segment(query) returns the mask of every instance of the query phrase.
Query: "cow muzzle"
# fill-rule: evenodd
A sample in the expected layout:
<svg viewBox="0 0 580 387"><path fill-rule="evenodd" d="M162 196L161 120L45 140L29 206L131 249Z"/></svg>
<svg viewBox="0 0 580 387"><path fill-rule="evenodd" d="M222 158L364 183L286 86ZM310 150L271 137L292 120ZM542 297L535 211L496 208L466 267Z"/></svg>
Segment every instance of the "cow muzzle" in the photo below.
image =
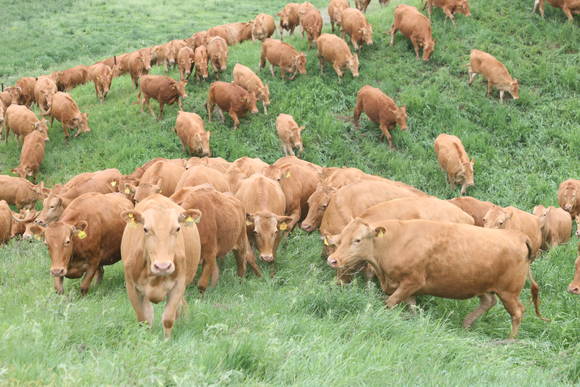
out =
<svg viewBox="0 0 580 387"><path fill-rule="evenodd" d="M327 259L327 261L328 265L334 268L337 268L338 266L338 262L333 256L329 256Z"/></svg>
<svg viewBox="0 0 580 387"><path fill-rule="evenodd" d="M580 287L579 285L571 284L568 287L568 292L572 294L579 295L580 295Z"/></svg>
<svg viewBox="0 0 580 387"><path fill-rule="evenodd" d="M261 254L260 257L264 262L272 263L274 260L274 259L273 255L269 255Z"/></svg>
<svg viewBox="0 0 580 387"><path fill-rule="evenodd" d="M314 229L314 228L311 224L307 224L304 222L301 223L301 228L306 231L308 232L312 232Z"/></svg>
<svg viewBox="0 0 580 387"><path fill-rule="evenodd" d="M567 204L566 205L565 204L563 208L565 211L569 211L568 212L572 210L572 206L571 204Z"/></svg>
<svg viewBox="0 0 580 387"><path fill-rule="evenodd" d="M175 264L174 266L173 262L162 261L160 262L156 262L151 264L151 271L154 275L161 276L169 275L173 273L175 269Z"/></svg>
<svg viewBox="0 0 580 387"><path fill-rule="evenodd" d="M64 268L51 268L50 272L53 277L64 277L66 274L66 269Z"/></svg>

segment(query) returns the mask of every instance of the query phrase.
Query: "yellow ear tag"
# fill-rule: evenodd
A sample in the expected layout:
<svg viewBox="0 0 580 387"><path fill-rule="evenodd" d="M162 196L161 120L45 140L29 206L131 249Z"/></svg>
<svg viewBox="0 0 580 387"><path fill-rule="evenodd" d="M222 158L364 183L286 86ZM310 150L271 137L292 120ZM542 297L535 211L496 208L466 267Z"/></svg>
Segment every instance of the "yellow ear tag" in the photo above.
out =
<svg viewBox="0 0 580 387"><path fill-rule="evenodd" d="M109 184L112 184L110 185L114 187L118 184L117 183L116 181L113 181Z"/></svg>
<svg viewBox="0 0 580 387"><path fill-rule="evenodd" d="M129 188L125 188L124 193L126 194L130 194L131 192Z"/></svg>
<svg viewBox="0 0 580 387"><path fill-rule="evenodd" d="M286 230L287 230L288 227L286 223L282 223L279 225L279 229L283 231Z"/></svg>
<svg viewBox="0 0 580 387"><path fill-rule="evenodd" d="M82 240L83 239L87 237L87 236L86 232L81 230L77 233L77 237Z"/></svg>
<svg viewBox="0 0 580 387"><path fill-rule="evenodd" d="M41 240L41 239L40 235L36 234L34 234L34 238L39 241Z"/></svg>
<svg viewBox="0 0 580 387"><path fill-rule="evenodd" d="M285 176L285 178L287 178L291 177L291 173L289 172L287 172Z"/></svg>
<svg viewBox="0 0 580 387"><path fill-rule="evenodd" d="M134 215L131 213L130 213L127 215L129 219L129 223L134 224L136 223L134 219Z"/></svg>
<svg viewBox="0 0 580 387"><path fill-rule="evenodd" d="M323 240L323 242L325 246L329 246L329 244L327 239L326 236Z"/></svg>
<svg viewBox="0 0 580 387"><path fill-rule="evenodd" d="M379 231L379 234L378 232L377 237L382 238L384 236L384 232L383 231Z"/></svg>
<svg viewBox="0 0 580 387"><path fill-rule="evenodd" d="M248 221L246 221L246 226L251 226L252 224L252 222Z"/></svg>
<svg viewBox="0 0 580 387"><path fill-rule="evenodd" d="M192 218L194 217L188 216L185 221L187 223L193 223L198 224L200 222L200 218L194 218L196 219Z"/></svg>

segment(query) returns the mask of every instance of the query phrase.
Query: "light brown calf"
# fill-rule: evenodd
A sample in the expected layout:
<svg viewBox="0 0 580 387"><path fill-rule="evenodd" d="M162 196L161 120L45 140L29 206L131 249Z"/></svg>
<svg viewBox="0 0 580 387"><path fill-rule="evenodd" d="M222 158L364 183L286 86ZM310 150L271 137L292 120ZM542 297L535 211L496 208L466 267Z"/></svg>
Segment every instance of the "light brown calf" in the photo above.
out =
<svg viewBox="0 0 580 387"><path fill-rule="evenodd" d="M189 79L194 61L194 52L191 48L186 46L181 48L178 53L177 57L177 61L180 74L180 80L183 81L186 79Z"/></svg>
<svg viewBox="0 0 580 387"><path fill-rule="evenodd" d="M15 205L18 210L25 209L29 209L33 208L37 200L40 200L48 196L49 190L45 188L42 181L39 185L35 185L27 180L22 178L5 175L0 175L0 200L6 200L10 205Z"/></svg>
<svg viewBox="0 0 580 387"><path fill-rule="evenodd" d="M68 91L80 85L82 85L89 81L89 70L88 66L83 65L79 65L66 70L60 71L55 73L55 82L59 91Z"/></svg>
<svg viewBox="0 0 580 387"><path fill-rule="evenodd" d="M573 294L580 295L580 241L578 244L578 257L576 258L575 265L575 272L573 281L572 281L568 287L568 291Z"/></svg>
<svg viewBox="0 0 580 387"><path fill-rule="evenodd" d="M503 102L503 98L506 91L510 93L514 99L519 99L519 84L517 79L511 77L505 65L488 53L475 49L471 50L470 61L468 68L469 77L468 84L471 85L477 74L481 74L486 78L488 83L487 88L487 96L491 95L493 87L497 88L500 92L500 102Z"/></svg>
<svg viewBox="0 0 580 387"><path fill-rule="evenodd" d="M209 39L207 47L208 58L212 65L213 71L219 80L221 73L227 69L228 53L228 47L225 39L218 36Z"/></svg>
<svg viewBox="0 0 580 387"><path fill-rule="evenodd" d="M184 172L177 184L175 190L176 192L184 188L197 186L205 184L208 184L214 187L218 192L230 192L230 187L226 175L210 167L203 165L198 165L189 168Z"/></svg>
<svg viewBox="0 0 580 387"><path fill-rule="evenodd" d="M458 197L459 198L450 199L449 202L460 208L471 216L473 217L476 226L483 227L485 215L494 205L493 203L486 201L481 201L472 197L468 196Z"/></svg>
<svg viewBox="0 0 580 387"><path fill-rule="evenodd" d="M217 81L212 83L209 89L207 103L208 121L212 122L212 116L215 106L219 106L219 112L222 120L225 124L224 112L228 112L233 121L233 128L237 129L240 124L239 117L243 117L248 111L253 114L258 113L256 95L235 84Z"/></svg>
<svg viewBox="0 0 580 387"><path fill-rule="evenodd" d="M180 139L183 151L189 154L198 154L203 157L206 156L211 156L210 145L210 138L211 132L204 130L204 123L201 117L197 114L180 111L178 114L174 130Z"/></svg>
<svg viewBox="0 0 580 387"><path fill-rule="evenodd" d="M52 97L51 109L50 107L51 123L51 128L55 118L61 122L66 139L70 137L69 130L78 129L74 136L75 138L81 133L91 132L91 129L88 125L88 113L81 113L76 102L74 100L68 93L58 92Z"/></svg>
<svg viewBox="0 0 580 387"><path fill-rule="evenodd" d="M341 35L344 40L346 35L349 35L353 46L354 50L358 51L360 46L364 44L369 45L373 45L372 34L373 34L372 25L367 20L364 14L356 8L347 8L342 13L342 30Z"/></svg>
<svg viewBox="0 0 580 387"><path fill-rule="evenodd" d="M271 15L263 14L264 13L257 15L252 24L252 40L263 40L272 36L276 30L275 21Z"/></svg>
<svg viewBox="0 0 580 387"><path fill-rule="evenodd" d="M279 66L282 79L285 79L286 73L292 73L289 79L292 80L295 78L297 73L306 74L306 57L304 53L301 53L296 50L290 45L279 40L271 39L265 39L262 45L261 57L259 65L260 69L264 68L267 60L270 64L270 70L273 77L275 78L273 66Z"/></svg>
<svg viewBox="0 0 580 387"><path fill-rule="evenodd" d="M542 205L534 207L533 212L539 219L540 227L542 235L542 249L548 249L567 242L570 238L572 230L572 219L569 213L560 208L556 208L552 206L546 208Z"/></svg>
<svg viewBox="0 0 580 387"><path fill-rule="evenodd" d="M25 137L21 151L19 164L16 168L12 169L12 172L18 174L21 178L32 177L33 181L36 181L36 175L45 156L45 142L49 140L48 136L44 127L40 127L34 130Z"/></svg>
<svg viewBox="0 0 580 387"><path fill-rule="evenodd" d="M390 30L391 38L390 45L393 46L396 32L399 31L405 36L410 39L415 51L417 60L419 58L419 49L423 47L423 55L422 60L428 61L434 50L436 41L432 38L432 30L430 20L419 12L415 7L403 4L401 4L396 7L394 14L394 22Z"/></svg>
<svg viewBox="0 0 580 387"><path fill-rule="evenodd" d="M100 102L103 103L110 89L113 77L113 70L108 66L102 63L97 63L89 67L89 78L94 84L96 95Z"/></svg>
<svg viewBox="0 0 580 387"><path fill-rule="evenodd" d="M442 133L435 139L434 148L440 166L447 176L447 181L450 185L452 190L455 190L455 184L461 184L461 195L466 194L467 188L474 185L474 174L473 167L475 162L474 158L470 160L460 139L456 136Z"/></svg>
<svg viewBox="0 0 580 387"><path fill-rule="evenodd" d="M317 40L320 35L322 31L323 21L321 13L316 9L312 9L300 17L300 21L302 28L307 34L308 47L310 50L312 42Z"/></svg>
<svg viewBox="0 0 580 387"><path fill-rule="evenodd" d="M569 21L571 24L573 21L573 15L580 14L580 2L577 0L547 0L553 7L562 9ZM533 13L535 13L538 8L543 19L544 15L544 0L535 0L534 2Z"/></svg>
<svg viewBox="0 0 580 387"><path fill-rule="evenodd" d="M53 95L58 91L57 87L54 81L50 78L46 76L42 76L37 78L34 89L34 93L35 101L39 108L41 115L45 117L49 115L51 107L52 99Z"/></svg>
<svg viewBox="0 0 580 387"><path fill-rule="evenodd" d="M206 46L200 46L195 49L194 54L194 64L196 79L199 80L203 78L204 80L208 78L208 54Z"/></svg>
<svg viewBox="0 0 580 387"><path fill-rule="evenodd" d="M442 9L448 19L449 18L455 25L454 13L461 13L467 16L471 16L468 0L426 0L425 6L427 8L430 19L432 14L432 9L434 6Z"/></svg>
<svg viewBox="0 0 580 387"><path fill-rule="evenodd" d="M574 179L569 179L559 184L558 195L558 202L561 208L570 213L571 217L577 220L577 225L580 229L580 223L578 223L578 218L580 215L580 180Z"/></svg>
<svg viewBox="0 0 580 387"><path fill-rule="evenodd" d="M342 68L347 67L351 72L354 78L359 76L359 59L357 54L352 54L346 42L338 36L330 34L322 34L317 40L318 55L320 68L320 72L323 73L324 63L323 65L324 59L332 64L333 68L340 79L343 75Z"/></svg>
<svg viewBox="0 0 580 387"><path fill-rule="evenodd" d="M335 28L335 23L340 30L341 28L342 18L342 14L344 10L350 7L348 0L330 0L327 10L328 12L331 25L331 29L334 34Z"/></svg>
<svg viewBox="0 0 580 387"><path fill-rule="evenodd" d="M7 141L10 130L12 130L17 138L21 141L29 134L36 130L43 131L47 137L48 135L48 128L46 119L39 120L34 113L24 105L16 105L14 104L9 106L5 113L5 125L6 129L5 136L5 141Z"/></svg>
<svg viewBox="0 0 580 387"><path fill-rule="evenodd" d="M295 29L300 23L300 17L299 12L300 4L296 3L287 3L282 10L276 15L280 17L280 37L283 41L283 31L285 30L289 32L289 36L293 34Z"/></svg>
<svg viewBox="0 0 580 387"><path fill-rule="evenodd" d="M301 136L301 132L306 128L303 126L299 126L291 115L285 114L280 114L276 120L276 128L278 136L282 145L283 150L285 157L290 155L295 156L294 149L298 149L299 158L304 152Z"/></svg>
<svg viewBox="0 0 580 387"><path fill-rule="evenodd" d="M265 115L267 113L267 108L270 104L269 86L263 83L259 77L248 67L238 63L234 66L233 73L233 83L242 87L249 92L253 92L260 101L261 99Z"/></svg>
<svg viewBox="0 0 580 387"><path fill-rule="evenodd" d="M16 87L20 87L21 91L19 104L24 105L30 107L33 102L35 102L34 91L35 86L37 78L32 77L22 77L16 83Z"/></svg>
<svg viewBox="0 0 580 387"><path fill-rule="evenodd" d="M8 242L11 237L12 223L12 213L8 204L5 200L0 200L0 246Z"/></svg>
<svg viewBox="0 0 580 387"><path fill-rule="evenodd" d="M164 104L170 105L178 101L179 111L183 110L182 99L187 98L185 87L188 82L184 81L179 82L169 77L160 75L145 75L140 78L139 92L137 97L141 105L141 112L143 112L143 106L147 105L152 116L155 117L149 101L152 98L158 100L160 107L160 113L157 119L160 120L163 116Z"/></svg>

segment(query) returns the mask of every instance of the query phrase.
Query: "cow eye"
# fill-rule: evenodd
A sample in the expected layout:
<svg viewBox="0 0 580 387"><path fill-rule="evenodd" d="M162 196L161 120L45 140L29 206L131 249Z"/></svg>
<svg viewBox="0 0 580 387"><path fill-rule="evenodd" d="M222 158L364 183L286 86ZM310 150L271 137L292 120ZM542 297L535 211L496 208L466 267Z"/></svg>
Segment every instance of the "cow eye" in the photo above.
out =
<svg viewBox="0 0 580 387"><path fill-rule="evenodd" d="M71 244L70 243L70 240L65 240L64 244L67 245Z"/></svg>
<svg viewBox="0 0 580 387"><path fill-rule="evenodd" d="M143 227L145 228L143 228L144 233L148 233L149 232L148 228Z"/></svg>
<svg viewBox="0 0 580 387"><path fill-rule="evenodd" d="M361 239L356 239L355 238L354 243L360 243L361 241Z"/></svg>
<svg viewBox="0 0 580 387"><path fill-rule="evenodd" d="M179 232L180 231L180 227L177 227L176 230L176 232Z"/></svg>

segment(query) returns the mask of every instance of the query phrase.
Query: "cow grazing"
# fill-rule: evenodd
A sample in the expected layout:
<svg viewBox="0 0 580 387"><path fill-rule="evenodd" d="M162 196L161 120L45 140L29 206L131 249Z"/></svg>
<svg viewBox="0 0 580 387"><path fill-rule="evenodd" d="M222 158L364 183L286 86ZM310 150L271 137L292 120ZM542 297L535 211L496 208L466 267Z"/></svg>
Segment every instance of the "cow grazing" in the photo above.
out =
<svg viewBox="0 0 580 387"><path fill-rule="evenodd" d="M503 102L504 92L509 92L515 100L519 99L519 84L517 79L511 77L511 76L505 65L488 53L475 49L471 51L470 58L470 62L468 66L468 71L469 77L468 84L471 85L477 74L481 74L486 78L488 83L487 88L487 95L490 96L492 92L493 87L497 88L500 92L500 102Z"/></svg>
<svg viewBox="0 0 580 387"><path fill-rule="evenodd" d="M333 68L340 79L343 75L342 68L347 67L351 72L354 78L359 76L359 59L357 54L352 54L346 42L342 39L335 35L329 34L322 34L317 40L318 55L320 68L320 72L323 73L324 63L325 60L331 63Z"/></svg>
<svg viewBox="0 0 580 387"><path fill-rule="evenodd" d="M17 86L11 86L7 87L0 92L0 101L4 106L4 108L8 108L12 104L18 104L20 100L22 92L21 88Z"/></svg>
<svg viewBox="0 0 580 387"><path fill-rule="evenodd" d="M206 156L211 156L210 145L210 138L211 132L204 130L204 123L201 117L197 114L180 111L177 116L176 123L174 130L180 139L183 151L189 154L198 154L203 157Z"/></svg>
<svg viewBox="0 0 580 387"><path fill-rule="evenodd" d="M27 107L31 106L33 102L35 102L34 90L37 78L32 77L23 77L18 80L15 85L21 89L19 104L24 105Z"/></svg>
<svg viewBox="0 0 580 387"><path fill-rule="evenodd" d="M542 249L548 249L567 242L570 238L572 230L572 219L568 213L562 209L551 206L547 208L542 205L534 206L533 213L539 218L539 222L542 235Z"/></svg>
<svg viewBox="0 0 580 387"><path fill-rule="evenodd" d="M12 130L17 138L22 141L27 135L37 130L41 131L48 137L48 128L46 119L39 120L36 116L34 112L29 109L24 105L16 105L14 104L9 106L5 113L5 125L6 129L5 136L5 141L7 141L10 130Z"/></svg>
<svg viewBox="0 0 580 387"><path fill-rule="evenodd" d="M432 30L430 20L419 12L415 7L403 4L401 4L396 7L394 14L394 22L390 30L391 38L390 45L393 46L396 32L399 31L405 36L410 39L415 51L417 60L419 58L419 49L423 47L423 53L422 60L428 61L434 50L436 41L432 38Z"/></svg>
<svg viewBox="0 0 580 387"><path fill-rule="evenodd" d="M176 192L184 188L197 186L205 184L210 184L219 192L230 192L230 186L226 175L208 166L202 165L197 165L189 168L184 172L177 184L175 190Z"/></svg>
<svg viewBox="0 0 580 387"><path fill-rule="evenodd" d="M139 88L139 79L143 76L148 74L151 69L151 48L145 48L131 53L127 57L128 71L134 84L135 88Z"/></svg>
<svg viewBox="0 0 580 387"><path fill-rule="evenodd" d="M371 24L367 20L364 14L356 8L347 8L342 13L342 30L341 35L344 40L347 33L350 36L351 42L355 51L358 51L360 46L364 44L369 45L373 45L372 35L373 33Z"/></svg>
<svg viewBox="0 0 580 387"><path fill-rule="evenodd" d="M177 60L179 70L180 74L180 80L183 81L186 79L189 79L194 61L194 51L189 47L185 46L180 49L178 53Z"/></svg>
<svg viewBox="0 0 580 387"><path fill-rule="evenodd" d="M121 239L125 223L120 216L121 212L133 209L132 203L117 193L113 193L104 195L99 193L86 193L73 200L63 213L58 221L50 224L44 231L44 236L51 258L51 265L50 272L54 279L54 286L58 294L64 294L63 283L64 278L79 278L84 275L80 285L81 295L86 295L94 278L97 284L102 280L104 272L102 266L114 264L120 260L120 251Z"/></svg>
<svg viewBox="0 0 580 387"><path fill-rule="evenodd" d="M514 230L518 231L527 235L529 239L533 257L537 257L542 244L542 234L540 228L540 222L538 218L531 214L512 206L504 208L497 206L493 206L486 214L484 217L484 227L486 228Z"/></svg>
<svg viewBox="0 0 580 387"><path fill-rule="evenodd" d="M576 0L547 0L553 7L562 9L569 21L571 24L573 21L573 15L580 14L580 3ZM543 19L544 17L544 0L534 0L533 14L538 8Z"/></svg>
<svg viewBox="0 0 580 387"><path fill-rule="evenodd" d="M213 37L218 36L224 39L229 46L235 45L244 41L252 39L252 22L237 22L218 26L211 28L207 31L209 38Z"/></svg>
<svg viewBox="0 0 580 387"><path fill-rule="evenodd" d="M461 195L465 194L468 187L475 185L474 180L474 172L473 167L475 162L474 158L470 160L461 141L457 136L445 134L441 134L435 139L434 147L440 167L447 174L447 180L450 185L452 190L455 190L455 184L461 184Z"/></svg>
<svg viewBox="0 0 580 387"><path fill-rule="evenodd" d="M270 104L270 100L269 87L263 83L259 77L248 67L238 63L234 66L233 73L233 83L242 87L248 91L254 93L258 99L262 101L264 112L267 115L267 108Z"/></svg>
<svg viewBox="0 0 580 387"><path fill-rule="evenodd" d="M578 257L576 258L575 265L575 272L573 281L572 281L568 287L568 291L573 294L580 295L580 243L578 243Z"/></svg>
<svg viewBox="0 0 580 387"><path fill-rule="evenodd" d="M199 80L203 78L204 80L208 78L208 54L206 46L200 46L195 49L194 54L194 68L196 79Z"/></svg>
<svg viewBox="0 0 580 387"><path fill-rule="evenodd" d="M299 12L300 4L296 3L287 3L282 10L276 15L280 17L280 35L281 41L283 38L283 31L285 30L289 32L289 36L293 34L295 29L300 23L300 17Z"/></svg>
<svg viewBox="0 0 580 387"><path fill-rule="evenodd" d="M25 137L21 151L19 164L16 168L12 169L12 172L18 174L20 178L32 177L35 182L36 180L36 175L45 156L45 142L49 140L45 127L39 127Z"/></svg>
<svg viewBox="0 0 580 387"><path fill-rule="evenodd" d="M310 49L313 41L316 41L321 34L322 31L323 21L321 13L316 9L312 9L300 17L300 21L302 28L307 34L308 48Z"/></svg>
<svg viewBox="0 0 580 387"><path fill-rule="evenodd" d="M212 122L212 114L216 105L219 107L219 111L222 121L225 122L224 112L227 112L233 121L233 128L237 129L240 124L239 117L243 117L249 110L252 114L259 113L256 104L257 100L255 94L244 89L236 84L218 81L212 83L208 91L207 108L209 122Z"/></svg>
<svg viewBox="0 0 580 387"><path fill-rule="evenodd" d="M262 41L267 38L270 38L274 33L276 29L275 22L274 18L271 15L263 14L264 13L257 15L252 24L252 40L258 40Z"/></svg>
<svg viewBox="0 0 580 387"><path fill-rule="evenodd" d="M366 11L371 1L372 0L355 0L355 5L357 9L364 13L366 13Z"/></svg>
<svg viewBox="0 0 580 387"><path fill-rule="evenodd" d="M467 328L496 303L490 292L498 295L512 319L511 340L517 336L524 310L519 298L527 277L531 281L532 297L537 315L542 318L539 309L539 287L532 277L530 267L532 259L528 238L520 233L484 229L468 225L418 220L401 221L397 220L385 221L378 225L369 224L359 219L353 219L338 237L336 250L327 260L331 267L354 271L361 263L369 263L374 270L383 290L389 296L385 303L387 307L392 308L413 296L423 294L455 299L480 298L481 305L466 317L463 324Z"/></svg>
<svg viewBox="0 0 580 387"><path fill-rule="evenodd" d="M218 36L209 39L207 46L208 59L211 63L213 70L219 80L221 73L227 69L228 51L228 47L226 41Z"/></svg>
<svg viewBox="0 0 580 387"><path fill-rule="evenodd" d="M359 129L359 121L361 113L364 112L371 121L379 124L380 129L387 140L391 149L395 149L392 139L391 130L398 124L402 130L407 130L407 119L406 106L398 107L393 100L379 89L366 85L359 90L356 100L356 105L354 111L354 124L356 129Z"/></svg>
<svg viewBox="0 0 580 387"><path fill-rule="evenodd" d="M140 78L139 92L137 97L141 105L141 112L143 112L143 106L147 105L152 116L155 117L149 101L152 98L159 102L160 110L158 120L162 120L164 105L170 105L178 101L179 111L183 111L182 100L187 97L185 87L187 83L186 81L181 81L179 82L169 77L161 75L145 75Z"/></svg>
<svg viewBox="0 0 580 387"><path fill-rule="evenodd" d="M172 54L172 46L170 42L164 44L155 46L152 49L152 60L155 64L160 65L164 67L165 72L169 71L169 67L174 67L175 63L175 58Z"/></svg>
<svg viewBox="0 0 580 387"><path fill-rule="evenodd" d="M449 200L450 203L460 208L465 212L471 216L472 216L475 222L475 226L484 227L484 221L485 215L494 205L493 203L486 201L481 201L472 197L468 196L464 196Z"/></svg>
<svg viewBox="0 0 580 387"><path fill-rule="evenodd" d="M158 303L167 298L167 303L163 314L162 321L165 337L169 338L180 309L186 306L185 289L193 281L200 259L200 239L196 224L201 218L201 212L194 209L186 210L162 195L153 195L140 203L132 210L122 212L121 216L127 224L121 241L121 254L124 267L125 281L128 297L135 311L138 321L153 325L154 313L152 303Z"/></svg>
<svg viewBox="0 0 580 387"><path fill-rule="evenodd" d="M186 170L181 160L158 160L148 168L147 168L140 179L139 186L134 190L135 192L134 198L136 202L140 202L152 194L157 193L169 197L175 192L177 184Z"/></svg>
<svg viewBox="0 0 580 387"><path fill-rule="evenodd" d="M96 96L102 104L110 89L113 77L113 70L108 66L102 63L97 63L89 67L89 78L94 84Z"/></svg>
<svg viewBox="0 0 580 387"><path fill-rule="evenodd" d="M261 275L261 271L256 262L255 257L247 236L245 220L245 211L241 201L230 194L221 193L208 185L202 185L194 188L185 188L175 193L171 199L185 209L199 209L203 215L200 221L197 225L201 243L201 261L203 265L203 270L198 282L198 288L203 294L211 281L212 288L217 284L219 277L219 267L217 263L217 258L222 258L229 252L233 250L237 265L237 275L244 278L246 270L246 263L249 263L257 277Z"/></svg>
<svg viewBox="0 0 580 387"><path fill-rule="evenodd" d="M339 29L341 28L342 18L342 14L344 10L350 7L348 0L330 0L327 10L328 12L331 25L331 29L334 34L335 28L335 23Z"/></svg>
<svg viewBox="0 0 580 387"><path fill-rule="evenodd" d="M50 114L52 100L53 96L58 90L56 84L50 77L46 76L42 76L37 78L34 89L34 95L35 101L39 108L41 115L45 117Z"/></svg>
<svg viewBox="0 0 580 387"><path fill-rule="evenodd" d="M264 68L267 60L270 64L270 70L273 77L275 78L273 66L279 66L282 79L285 79L286 73L291 73L290 80L295 78L297 73L306 74L306 57L304 53L301 53L296 50L290 45L279 40L271 39L266 39L262 44L261 56L259 65L260 69Z"/></svg>
<svg viewBox="0 0 580 387"><path fill-rule="evenodd" d="M55 118L61 122L66 139L70 137L69 130L78 129L74 136L75 138L81 133L86 133L91 131L88 122L88 113L81 113L76 102L74 100L68 93L58 92L53 95L50 111L51 119L51 128Z"/></svg>
<svg viewBox="0 0 580 387"><path fill-rule="evenodd" d="M455 24L454 13L461 13L467 16L471 16L468 0L426 0L425 7L427 7L429 18L431 18L432 10L434 6L442 9L446 16Z"/></svg>
<svg viewBox="0 0 580 387"><path fill-rule="evenodd" d="M11 237L12 223L12 213L8 204L5 200L0 200L0 246L8 242Z"/></svg>
<svg viewBox="0 0 580 387"><path fill-rule="evenodd" d="M56 72L55 77L55 82L59 91L69 91L78 86L87 83L89 80L89 70L88 66L83 65L79 65L63 71Z"/></svg>
<svg viewBox="0 0 580 387"><path fill-rule="evenodd" d="M295 156L294 149L298 149L298 155L301 156L304 152L301 136L301 132L306 128L303 126L299 126L291 115L285 114L280 114L276 120L276 128L278 136L282 145L283 150L285 157L290 155Z"/></svg>
<svg viewBox="0 0 580 387"><path fill-rule="evenodd" d="M42 181L39 185L35 185L24 178L14 177L6 175L0 175L0 200L5 200L11 205L15 205L18 210L25 209L32 209L34 206L37 200L42 200L48 195L49 190L45 188Z"/></svg>
<svg viewBox="0 0 580 387"><path fill-rule="evenodd" d="M580 223L578 223L578 218L580 215L580 180L574 179L569 179L559 184L558 195L558 202L561 208L570 213L572 218L576 219L577 225L580 229Z"/></svg>

